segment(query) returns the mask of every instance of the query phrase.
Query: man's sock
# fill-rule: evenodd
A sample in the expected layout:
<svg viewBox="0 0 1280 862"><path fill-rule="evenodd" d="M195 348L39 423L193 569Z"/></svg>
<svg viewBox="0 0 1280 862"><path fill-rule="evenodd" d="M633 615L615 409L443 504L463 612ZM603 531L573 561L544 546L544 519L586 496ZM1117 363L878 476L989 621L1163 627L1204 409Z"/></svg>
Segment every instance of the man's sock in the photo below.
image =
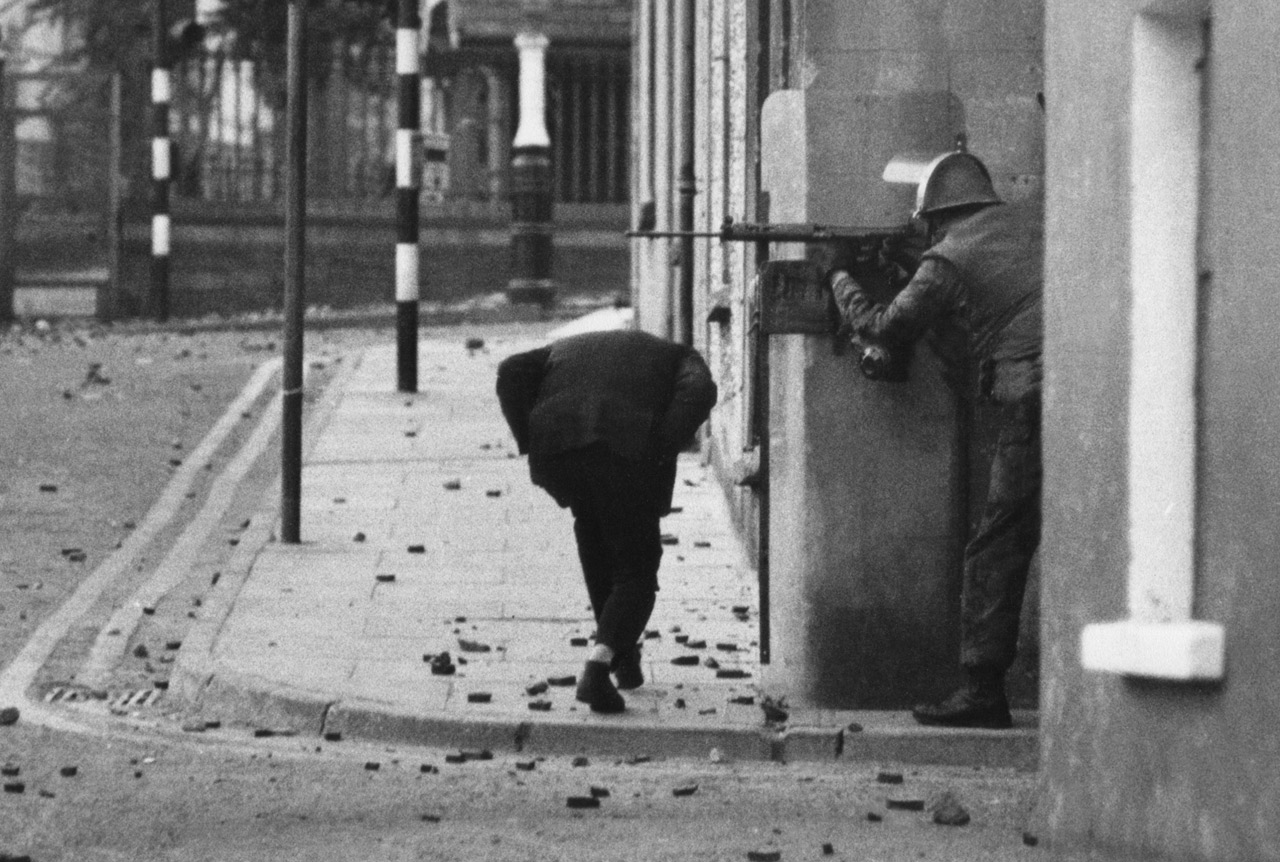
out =
<svg viewBox="0 0 1280 862"><path fill-rule="evenodd" d="M603 644L597 644L593 649L588 658L589 661L602 663L609 666L613 660L615 653L611 648Z"/></svg>

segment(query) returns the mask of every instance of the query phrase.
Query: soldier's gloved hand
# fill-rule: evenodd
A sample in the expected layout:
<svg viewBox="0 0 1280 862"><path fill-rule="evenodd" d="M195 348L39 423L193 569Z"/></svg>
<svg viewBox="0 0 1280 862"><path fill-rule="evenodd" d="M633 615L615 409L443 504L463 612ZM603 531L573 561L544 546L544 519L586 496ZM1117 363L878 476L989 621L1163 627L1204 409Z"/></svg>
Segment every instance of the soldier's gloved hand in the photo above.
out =
<svg viewBox="0 0 1280 862"><path fill-rule="evenodd" d="M877 259L880 265L887 274L892 285L904 286L914 274L924 254L929 248L927 239L919 233L913 231L905 234L898 234L885 239L878 250Z"/></svg>
<svg viewBox="0 0 1280 862"><path fill-rule="evenodd" d="M856 250L851 243L833 242L821 242L806 245L806 259L815 264L822 274L823 280L829 283L832 274L839 270L854 271L858 264Z"/></svg>

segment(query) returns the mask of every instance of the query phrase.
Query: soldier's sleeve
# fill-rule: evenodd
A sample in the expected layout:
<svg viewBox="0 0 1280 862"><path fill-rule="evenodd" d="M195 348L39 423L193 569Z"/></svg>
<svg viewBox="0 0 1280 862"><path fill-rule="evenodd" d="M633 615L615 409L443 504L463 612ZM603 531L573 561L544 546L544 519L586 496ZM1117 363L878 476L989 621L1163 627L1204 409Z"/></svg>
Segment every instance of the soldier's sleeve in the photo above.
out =
<svg viewBox="0 0 1280 862"><path fill-rule="evenodd" d="M697 351L690 349L679 363L675 375L672 400L658 427L658 444L662 455L673 455L679 452L691 439L699 427L708 417L718 398L718 390L705 361Z"/></svg>
<svg viewBox="0 0 1280 862"><path fill-rule="evenodd" d="M832 278L832 291L842 318L858 336L872 341L904 343L914 342L940 318L957 307L962 287L958 273L950 263L936 258L925 258L907 285L889 304L878 303L846 272L836 272Z"/></svg>
<svg viewBox="0 0 1280 862"><path fill-rule="evenodd" d="M550 352L549 346L510 356L499 364L497 375L496 390L501 410L516 441L520 454L527 454L529 442L529 416L536 402Z"/></svg>

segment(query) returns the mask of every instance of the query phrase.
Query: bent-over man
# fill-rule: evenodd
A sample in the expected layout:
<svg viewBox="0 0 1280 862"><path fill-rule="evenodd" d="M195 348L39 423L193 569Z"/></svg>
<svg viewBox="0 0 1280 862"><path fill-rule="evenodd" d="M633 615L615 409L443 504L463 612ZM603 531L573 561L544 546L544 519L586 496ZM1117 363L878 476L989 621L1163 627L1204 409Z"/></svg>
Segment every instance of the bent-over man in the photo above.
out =
<svg viewBox="0 0 1280 862"><path fill-rule="evenodd" d="M659 519L670 512L678 455L706 419L717 399L717 388L702 357L695 350L643 332L626 330L585 333L560 339L547 346L508 357L498 367L497 396L521 454L528 454L531 480L573 513L575 537L587 590L597 625L596 642L577 686L577 698L596 712L615 713L626 709L618 689L633 689L643 684L639 642L653 610L662 549Z"/></svg>

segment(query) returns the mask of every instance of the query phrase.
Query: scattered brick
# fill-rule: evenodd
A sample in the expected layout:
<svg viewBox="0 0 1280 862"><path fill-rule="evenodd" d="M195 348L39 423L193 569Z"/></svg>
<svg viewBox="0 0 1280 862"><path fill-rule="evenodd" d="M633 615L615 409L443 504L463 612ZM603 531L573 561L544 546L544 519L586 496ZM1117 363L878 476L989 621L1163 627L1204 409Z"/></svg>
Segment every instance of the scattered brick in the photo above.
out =
<svg viewBox="0 0 1280 862"><path fill-rule="evenodd" d="M464 763L468 760L465 755L460 753L456 754L449 754L445 755L445 759L446 763L455 764L460 764Z"/></svg>
<svg viewBox="0 0 1280 862"><path fill-rule="evenodd" d="M153 684L156 689L161 690L167 690L169 687L169 680L155 680Z"/></svg>
<svg viewBox="0 0 1280 862"><path fill-rule="evenodd" d="M576 767L584 767L589 766L589 759L585 756L580 755L574 757L571 763L571 766Z"/></svg>
<svg viewBox="0 0 1280 862"><path fill-rule="evenodd" d="M787 721L789 717L789 713L785 708L785 700L780 700L776 701L767 696L760 703L766 722L783 722Z"/></svg>
<svg viewBox="0 0 1280 862"><path fill-rule="evenodd" d="M439 823L441 820L441 816L433 814L422 814L420 819L424 822L435 823Z"/></svg>
<svg viewBox="0 0 1280 862"><path fill-rule="evenodd" d="M445 482L442 487L446 490L452 491L461 490L462 486L461 480L457 479L453 479Z"/></svg>
<svg viewBox="0 0 1280 862"><path fill-rule="evenodd" d="M357 532L353 537L353 541L357 543L362 543L366 541L366 537L365 533L361 532Z"/></svg>
<svg viewBox="0 0 1280 862"><path fill-rule="evenodd" d="M925 807L925 800L916 798L888 798L886 802L887 807L892 810L923 811Z"/></svg>
<svg viewBox="0 0 1280 862"><path fill-rule="evenodd" d="M672 791L674 797L684 797L693 795L698 789L698 785L694 783L676 786Z"/></svg>
<svg viewBox="0 0 1280 862"><path fill-rule="evenodd" d="M577 681L576 675L566 675L568 676L548 677L547 681L549 685L553 686L562 687L575 686Z"/></svg>
<svg viewBox="0 0 1280 862"><path fill-rule="evenodd" d="M750 606L742 605L734 605L731 609L733 613L738 614L745 614L749 613L751 609Z"/></svg>
<svg viewBox="0 0 1280 862"><path fill-rule="evenodd" d="M1039 841L1037 836L1029 832L1024 831L1022 835L1022 841L1025 846L1034 847L1038 845Z"/></svg>
<svg viewBox="0 0 1280 862"><path fill-rule="evenodd" d="M439 769L435 765L425 763L420 765L419 773L426 774L439 774Z"/></svg>
<svg viewBox="0 0 1280 862"><path fill-rule="evenodd" d="M415 544L407 546L407 553L414 554L425 554L425 545L421 544Z"/></svg>
<svg viewBox="0 0 1280 862"><path fill-rule="evenodd" d="M686 702L684 698L676 698L674 702L674 707L678 709L682 709L686 708Z"/></svg>
<svg viewBox="0 0 1280 862"><path fill-rule="evenodd" d="M485 348L485 342L483 338L476 337L466 338L465 346L467 350L480 350Z"/></svg>
<svg viewBox="0 0 1280 862"><path fill-rule="evenodd" d="M856 722L852 722L845 727L848 732L857 733L863 731L863 727L860 723Z"/></svg>
<svg viewBox="0 0 1280 862"><path fill-rule="evenodd" d="M832 843L827 842L822 845L822 854L827 856L834 855L834 847Z"/></svg>
<svg viewBox="0 0 1280 862"><path fill-rule="evenodd" d="M330 731L323 734L324 741L331 742L338 742L342 740L342 736L341 732L334 731Z"/></svg>
<svg viewBox="0 0 1280 862"><path fill-rule="evenodd" d="M475 653L482 653L491 651L490 645L477 641L459 638L458 641L460 650L464 652Z"/></svg>
<svg viewBox="0 0 1280 862"><path fill-rule="evenodd" d="M378 582L387 583L394 582L396 579L396 575L392 573L383 573L375 575Z"/></svg>
<svg viewBox="0 0 1280 862"><path fill-rule="evenodd" d="M716 714L718 710L714 706L709 708L701 709L698 714L701 715L709 715Z"/></svg>
<svg viewBox="0 0 1280 862"><path fill-rule="evenodd" d="M590 796L597 798L609 798L611 794L610 790L604 787L598 786L591 786L589 790Z"/></svg>
<svg viewBox="0 0 1280 862"><path fill-rule="evenodd" d="M516 769L522 771L531 771L535 770L537 765L536 761L531 760L529 761L518 761L514 764Z"/></svg>
<svg viewBox="0 0 1280 862"><path fill-rule="evenodd" d="M758 850L748 851L747 858L750 862L778 862L781 858L781 851L774 849L766 849L764 850Z"/></svg>
<svg viewBox="0 0 1280 862"><path fill-rule="evenodd" d="M700 660L697 655L684 655L673 658L671 662L673 665L684 666L695 666L699 664Z"/></svg>
<svg viewBox="0 0 1280 862"><path fill-rule="evenodd" d="M716 678L729 679L738 679L750 677L750 673L741 669L731 668L729 669L719 669L716 673Z"/></svg>
<svg viewBox="0 0 1280 862"><path fill-rule="evenodd" d="M552 704L550 701L539 699L528 703L528 709L532 711L549 712L552 708Z"/></svg>
<svg viewBox="0 0 1280 862"><path fill-rule="evenodd" d="M5 707L0 710L0 726L7 726L16 724L19 719L20 715L18 708L14 707Z"/></svg>
<svg viewBox="0 0 1280 862"><path fill-rule="evenodd" d="M686 648L695 649L706 649L706 641L702 639L695 640L691 639L685 642Z"/></svg>
<svg viewBox="0 0 1280 862"><path fill-rule="evenodd" d="M707 668L714 669L719 669L720 665L718 661L714 658L709 656L704 660L704 664Z"/></svg>
<svg viewBox="0 0 1280 862"><path fill-rule="evenodd" d="M39 796L43 798L50 798L48 799L56 798L56 794L52 791L45 789L41 789L38 793Z"/></svg>
<svg viewBox="0 0 1280 862"><path fill-rule="evenodd" d="M877 773L876 782L883 784L901 784L905 781L902 773L892 772L882 772Z"/></svg>
<svg viewBox="0 0 1280 862"><path fill-rule="evenodd" d="M470 703L490 703L492 700L492 694L489 692L472 692L467 695L467 701Z"/></svg>
<svg viewBox="0 0 1280 862"><path fill-rule="evenodd" d="M866 820L869 822L873 822L875 823L882 822L883 818L879 813L873 811L866 814Z"/></svg>
<svg viewBox="0 0 1280 862"><path fill-rule="evenodd" d="M364 769L368 771L376 771L380 770L380 763L375 761L369 761L364 764Z"/></svg>
<svg viewBox="0 0 1280 862"><path fill-rule="evenodd" d="M275 736L275 731L267 728L258 728L253 731L253 736L256 738L263 738Z"/></svg>
<svg viewBox="0 0 1280 862"><path fill-rule="evenodd" d="M20 767L10 763L5 763L0 769L0 775L7 777L17 777L20 773Z"/></svg>
<svg viewBox="0 0 1280 862"><path fill-rule="evenodd" d="M548 683L545 681L541 681L527 686L525 690L528 695L533 696L537 696L545 693L548 689Z"/></svg>
<svg viewBox="0 0 1280 862"><path fill-rule="evenodd" d="M661 637L661 633L656 630L646 630L643 635L644 639L657 639Z"/></svg>
<svg viewBox="0 0 1280 862"><path fill-rule="evenodd" d="M675 641L680 644L686 644L689 639L689 634L679 634L675 636Z"/></svg>
<svg viewBox="0 0 1280 862"><path fill-rule="evenodd" d="M969 813L952 793L945 791L930 801L929 807L932 813L932 819L935 824L950 826L965 826L970 822L971 818Z"/></svg>
<svg viewBox="0 0 1280 862"><path fill-rule="evenodd" d="M490 489L486 491L486 496L492 498L498 498L502 496L502 491L499 489Z"/></svg>
<svg viewBox="0 0 1280 862"><path fill-rule="evenodd" d="M182 645L182 641L178 640L170 640L165 642L165 648L171 651L175 651L180 649Z"/></svg>
<svg viewBox="0 0 1280 862"><path fill-rule="evenodd" d="M625 761L630 765L636 765L650 762L653 759L648 755L636 755Z"/></svg>
<svg viewBox="0 0 1280 862"><path fill-rule="evenodd" d="M598 798L591 796L568 796L566 803L568 808L575 809L591 809L600 807L600 802Z"/></svg>
<svg viewBox="0 0 1280 862"><path fill-rule="evenodd" d="M754 696L745 695L743 696L737 696L730 699L731 703L742 705L754 705L755 701Z"/></svg>
<svg viewBox="0 0 1280 862"><path fill-rule="evenodd" d="M662 545L669 546L678 545L679 541L678 535L670 534L662 534L660 541Z"/></svg>
<svg viewBox="0 0 1280 862"><path fill-rule="evenodd" d="M25 790L25 783L20 781L16 782L6 782L3 786L3 791L6 793L22 794Z"/></svg>
<svg viewBox="0 0 1280 862"><path fill-rule="evenodd" d="M571 646L578 647L585 647L589 645L589 639L584 637L572 637L569 642Z"/></svg>
<svg viewBox="0 0 1280 862"><path fill-rule="evenodd" d="M38 487L40 492L49 493L56 493L58 490L58 486L54 484L42 484Z"/></svg>
<svg viewBox="0 0 1280 862"><path fill-rule="evenodd" d="M493 759L494 756L491 750L484 749L478 750L464 750L461 752L465 759L470 760L488 761Z"/></svg>
<svg viewBox="0 0 1280 862"><path fill-rule="evenodd" d="M698 540L693 543L695 548L711 548L711 542L704 540Z"/></svg>

